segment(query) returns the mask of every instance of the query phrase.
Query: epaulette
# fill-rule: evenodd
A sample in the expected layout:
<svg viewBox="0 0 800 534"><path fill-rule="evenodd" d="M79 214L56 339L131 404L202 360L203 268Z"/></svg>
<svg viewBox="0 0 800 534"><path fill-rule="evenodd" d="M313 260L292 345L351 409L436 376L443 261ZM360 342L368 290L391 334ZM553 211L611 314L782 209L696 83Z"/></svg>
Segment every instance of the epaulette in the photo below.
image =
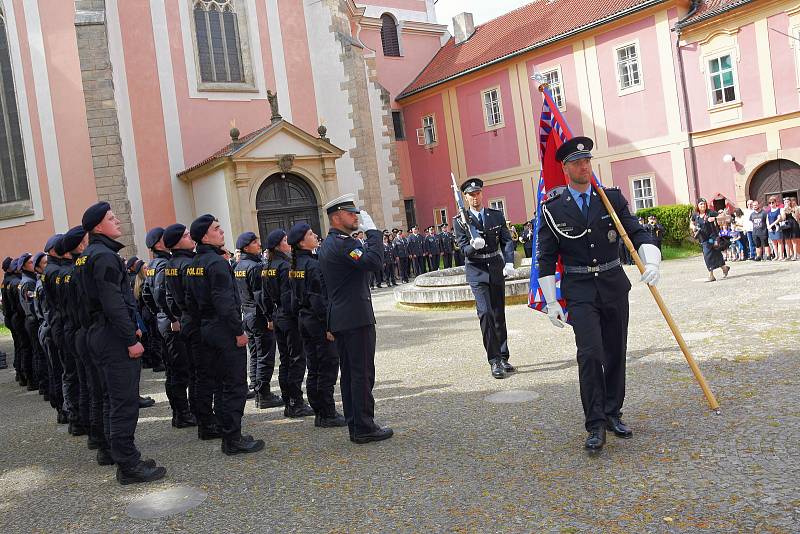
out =
<svg viewBox="0 0 800 534"><path fill-rule="evenodd" d="M552 201L561 197L561 192L557 192L559 193L556 193L551 196L544 201L545 204L549 203Z"/></svg>
<svg viewBox="0 0 800 534"><path fill-rule="evenodd" d="M344 239L346 239L351 237L343 234L335 234L337 238Z"/></svg>
<svg viewBox="0 0 800 534"><path fill-rule="evenodd" d="M619 192L620 191L619 187L613 186L604 187L602 188L606 191L615 191Z"/></svg>

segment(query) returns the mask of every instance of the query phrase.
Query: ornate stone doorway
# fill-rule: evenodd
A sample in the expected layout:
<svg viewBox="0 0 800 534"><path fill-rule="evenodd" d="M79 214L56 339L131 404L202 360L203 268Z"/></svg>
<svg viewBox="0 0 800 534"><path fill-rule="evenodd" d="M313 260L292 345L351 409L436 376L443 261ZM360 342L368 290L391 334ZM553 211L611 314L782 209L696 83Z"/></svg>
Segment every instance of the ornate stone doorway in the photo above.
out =
<svg viewBox="0 0 800 534"><path fill-rule="evenodd" d="M748 193L748 198L758 200L764 205L769 197L773 195L782 198L788 196L797 198L800 190L800 165L787 159L777 159L766 163L756 172L750 182Z"/></svg>
<svg viewBox="0 0 800 534"><path fill-rule="evenodd" d="M290 173L277 173L268 177L261 185L257 193L256 204L258 226L261 242L265 245L267 234L278 227L288 231L296 222L304 222L310 225L318 235L322 235L319 214L319 202L309 184L300 176Z"/></svg>

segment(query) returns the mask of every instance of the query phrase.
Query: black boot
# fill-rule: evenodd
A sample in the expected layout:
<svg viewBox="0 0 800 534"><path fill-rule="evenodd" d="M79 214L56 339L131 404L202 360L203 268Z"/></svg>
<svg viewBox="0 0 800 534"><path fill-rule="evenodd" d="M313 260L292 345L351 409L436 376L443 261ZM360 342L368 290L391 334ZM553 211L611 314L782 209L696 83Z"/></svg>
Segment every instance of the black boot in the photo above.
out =
<svg viewBox="0 0 800 534"><path fill-rule="evenodd" d="M101 446L105 444L105 440L103 434L96 434L94 430L89 434L87 441L87 448L90 450L97 450L101 449Z"/></svg>
<svg viewBox="0 0 800 534"><path fill-rule="evenodd" d="M68 424L69 422L67 414L62 410L58 408L57 415L57 423L60 424Z"/></svg>
<svg viewBox="0 0 800 534"><path fill-rule="evenodd" d="M97 452L96 458L97 464L103 466L112 465L115 463L108 448L99 448Z"/></svg>
<svg viewBox="0 0 800 534"><path fill-rule="evenodd" d="M211 440L223 437L219 428L216 424L211 424L205 425L201 424L197 427L198 429L198 438L202 440Z"/></svg>
<svg viewBox="0 0 800 534"><path fill-rule="evenodd" d="M153 467L145 462L140 461L135 466L124 469L118 466L116 477L119 483L123 485L153 481L158 480L164 477L166 473L166 469L162 466Z"/></svg>
<svg viewBox="0 0 800 534"><path fill-rule="evenodd" d="M264 393L259 392L256 396L256 408L263 409L270 408L279 407L284 405L284 401L281 397L275 394L270 392Z"/></svg>
<svg viewBox="0 0 800 534"><path fill-rule="evenodd" d="M26 389L28 391L34 391L38 390L38 387L32 380L27 384Z"/></svg>
<svg viewBox="0 0 800 534"><path fill-rule="evenodd" d="M140 409L145 408L151 407L151 406L155 405L155 400L150 397L145 397L139 396L139 407Z"/></svg>
<svg viewBox="0 0 800 534"><path fill-rule="evenodd" d="M334 412L333 416L327 416L315 415L315 427L327 428L342 427L347 426L347 422L344 416L340 414Z"/></svg>
<svg viewBox="0 0 800 534"><path fill-rule="evenodd" d="M284 416L290 418L300 418L315 415L313 409L301 399L290 399L284 410Z"/></svg>
<svg viewBox="0 0 800 534"><path fill-rule="evenodd" d="M75 422L69 422L68 433L75 437L87 435L87 432L84 426L79 423Z"/></svg>
<svg viewBox="0 0 800 534"><path fill-rule="evenodd" d="M172 426L176 428L185 428L197 426L197 422L194 416L187 410L179 412L174 412L172 419Z"/></svg>
<svg viewBox="0 0 800 534"><path fill-rule="evenodd" d="M241 436L237 439L223 439L221 446L223 453L230 456L238 454L258 452L264 448L265 444L263 440L254 440L251 436L247 435L245 436Z"/></svg>
<svg viewBox="0 0 800 534"><path fill-rule="evenodd" d="M165 372L165 366L162 364L157 364L157 365L153 367L152 372L156 373Z"/></svg>

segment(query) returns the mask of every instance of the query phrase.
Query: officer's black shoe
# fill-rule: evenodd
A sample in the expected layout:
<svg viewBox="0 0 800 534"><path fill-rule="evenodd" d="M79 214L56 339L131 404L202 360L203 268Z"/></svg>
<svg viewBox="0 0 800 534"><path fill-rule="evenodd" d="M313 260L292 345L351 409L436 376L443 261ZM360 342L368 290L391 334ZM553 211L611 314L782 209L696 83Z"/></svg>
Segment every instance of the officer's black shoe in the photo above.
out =
<svg viewBox="0 0 800 534"><path fill-rule="evenodd" d="M393 436L393 430L389 427L379 427L369 434L359 435L351 435L350 440L355 443L360 444L365 444L370 442L386 440Z"/></svg>
<svg viewBox="0 0 800 534"><path fill-rule="evenodd" d="M606 441L606 432L605 428L600 427L590 431L585 443L585 448L590 451L600 451L603 447Z"/></svg>
<svg viewBox="0 0 800 534"><path fill-rule="evenodd" d="M503 368L506 373L512 373L516 372L516 368L512 365L509 363L507 359L501 359L501 364Z"/></svg>
<svg viewBox="0 0 800 534"><path fill-rule="evenodd" d="M49 394L47 393L45 393L41 396L43 397L43 401L48 402L49 402Z"/></svg>
<svg viewBox="0 0 800 534"><path fill-rule="evenodd" d="M106 448L99 448L97 452L96 458L97 464L103 466L112 465L115 463L111 454L110 450Z"/></svg>
<svg viewBox="0 0 800 534"><path fill-rule="evenodd" d="M506 377L506 373L502 365L502 361L498 358L491 361L491 373L494 378L498 379L502 379Z"/></svg>
<svg viewBox="0 0 800 534"><path fill-rule="evenodd" d="M76 437L87 435L87 431L83 426L78 423L70 422L68 429L68 433Z"/></svg>
<svg viewBox="0 0 800 534"><path fill-rule="evenodd" d="M166 473L166 469L162 466L155 467L141 461L133 467L124 469L117 467L116 477L119 483L123 485L155 481L164 477Z"/></svg>
<svg viewBox="0 0 800 534"><path fill-rule="evenodd" d="M150 407L156 404L155 400L149 397L145 397L139 396L139 409L146 408Z"/></svg>
<svg viewBox="0 0 800 534"><path fill-rule="evenodd" d="M38 390L38 386L35 383L31 382L29 383L28 383L26 387L27 391L36 391Z"/></svg>
<svg viewBox="0 0 800 534"><path fill-rule="evenodd" d="M252 399L256 397L256 392L252 390L248 389L246 396L246 399Z"/></svg>
<svg viewBox="0 0 800 534"><path fill-rule="evenodd" d="M343 427L347 426L347 422L344 416L337 413L332 416L327 416L315 415L315 427L328 428Z"/></svg>
<svg viewBox="0 0 800 534"><path fill-rule="evenodd" d="M89 434L87 441L87 448L90 450L96 450L100 449L103 442L103 440L101 437L91 434Z"/></svg>
<svg viewBox="0 0 800 534"><path fill-rule="evenodd" d="M197 426L197 422L193 414L187 410L183 412L177 412L173 413L172 422L172 426L176 428L185 428Z"/></svg>
<svg viewBox="0 0 800 534"><path fill-rule="evenodd" d="M266 394L258 393L256 397L256 407L260 409L279 407L284 405L284 402L282 398L274 393L270 392Z"/></svg>
<svg viewBox="0 0 800 534"><path fill-rule="evenodd" d="M198 427L198 438L202 440L211 440L221 438L222 436L221 432L218 426L214 424L210 425L204 425L200 424Z"/></svg>
<svg viewBox="0 0 800 534"><path fill-rule="evenodd" d="M165 367L163 364L159 364L155 366L154 366L152 370L155 373L165 372Z"/></svg>
<svg viewBox="0 0 800 534"><path fill-rule="evenodd" d="M23 387L27 386L28 382L26 377L22 375L20 375L18 382L21 387Z"/></svg>
<svg viewBox="0 0 800 534"><path fill-rule="evenodd" d="M249 434L236 439L223 439L222 442L221 448L224 454L231 456L238 454L251 453L257 452L263 449L265 445L264 440L254 440Z"/></svg>
<svg viewBox="0 0 800 534"><path fill-rule="evenodd" d="M284 410L284 416L290 418L300 418L315 415L313 409L301 399L290 399Z"/></svg>
<svg viewBox="0 0 800 534"><path fill-rule="evenodd" d="M614 433L618 437L626 439L632 438L633 434L630 428L618 417L609 417L606 424L606 428Z"/></svg>
<svg viewBox="0 0 800 534"><path fill-rule="evenodd" d="M47 392L45 388L43 387L39 387L38 390L38 394L44 396L48 395L47 394Z"/></svg>
<svg viewBox="0 0 800 534"><path fill-rule="evenodd" d="M57 415L57 423L60 424L68 424L69 422L67 414L62 410L58 410Z"/></svg>

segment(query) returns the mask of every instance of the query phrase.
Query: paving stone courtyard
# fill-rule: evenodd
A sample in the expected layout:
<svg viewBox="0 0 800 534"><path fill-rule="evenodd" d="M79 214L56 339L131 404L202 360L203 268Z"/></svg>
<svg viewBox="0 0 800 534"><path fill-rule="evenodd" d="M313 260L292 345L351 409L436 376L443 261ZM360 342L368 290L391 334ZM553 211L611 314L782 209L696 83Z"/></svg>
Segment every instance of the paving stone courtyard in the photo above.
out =
<svg viewBox="0 0 800 534"><path fill-rule="evenodd" d="M483 354L474 310L418 311L398 309L389 290L378 291L374 297L378 326L376 412L380 421L395 428L394 439L362 447L348 442L346 429L315 429L312 420L287 420L279 409L258 411L248 403L244 431L268 442L262 454L229 458L220 453L219 441L198 441L194 429L173 430L161 375L144 370L140 389L159 403L141 412L136 438L142 453L167 467L167 477L159 483L121 487L115 480L113 468L97 466L83 439L68 436L49 406L15 384L12 370L0 371L0 531L5 532L632 532L799 532L800 524L800 262L733 263L730 278L707 284L701 257L665 262L660 289L722 407L722 415L713 415L647 289L637 282L632 290L625 420L634 430L634 439L622 441L611 436L599 457L586 456L572 331L554 329L545 316L516 305L507 310L512 361L520 371L506 380L493 380ZM152 520L165 502L184 510Z"/></svg>

